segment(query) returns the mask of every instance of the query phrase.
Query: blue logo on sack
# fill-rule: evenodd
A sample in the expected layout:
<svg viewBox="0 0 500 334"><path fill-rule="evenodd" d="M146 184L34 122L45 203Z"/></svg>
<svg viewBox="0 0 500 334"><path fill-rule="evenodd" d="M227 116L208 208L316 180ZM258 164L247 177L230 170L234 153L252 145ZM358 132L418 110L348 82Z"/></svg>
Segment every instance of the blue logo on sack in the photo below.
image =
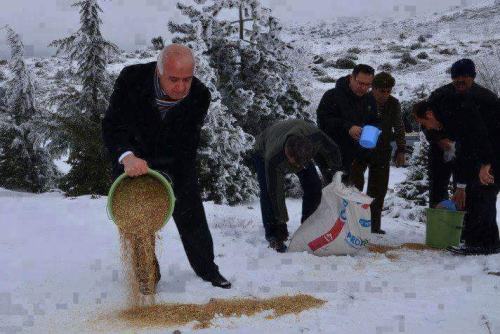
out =
<svg viewBox="0 0 500 334"><path fill-rule="evenodd" d="M355 236L349 232L348 233L345 239L345 240L350 246L354 248L359 249L367 245L368 241L367 239L363 240Z"/></svg>
<svg viewBox="0 0 500 334"><path fill-rule="evenodd" d="M370 227L371 225L371 220L364 219L360 219L359 222L360 225L364 227Z"/></svg>
<svg viewBox="0 0 500 334"><path fill-rule="evenodd" d="M347 220L346 209L348 205L348 202L346 200L342 199L342 207L339 213L341 220L345 222Z"/></svg>
<svg viewBox="0 0 500 334"><path fill-rule="evenodd" d="M342 210L341 208L340 214L340 218L344 221L346 221L347 220L346 211L344 207Z"/></svg>

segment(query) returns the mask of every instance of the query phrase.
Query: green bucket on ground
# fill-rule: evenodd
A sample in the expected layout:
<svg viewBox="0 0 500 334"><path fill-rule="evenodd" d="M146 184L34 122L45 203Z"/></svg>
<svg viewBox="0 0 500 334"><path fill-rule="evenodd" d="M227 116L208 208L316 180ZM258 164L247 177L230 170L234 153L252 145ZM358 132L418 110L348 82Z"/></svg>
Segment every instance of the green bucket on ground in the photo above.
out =
<svg viewBox="0 0 500 334"><path fill-rule="evenodd" d="M162 228L166 224L171 217L173 213L175 205L175 198L172 186L171 185L171 180L170 182L160 173L152 169L148 169L147 175L154 177L162 183L166 189L167 193L169 206L167 212ZM112 184L108 193L107 206L108 217L116 224L116 221L113 214L112 209L112 204L115 191L120 182L124 179L129 177L126 173L122 173Z"/></svg>
<svg viewBox="0 0 500 334"><path fill-rule="evenodd" d="M427 220L426 229L426 245L435 248L444 249L450 246L459 246L465 212L463 211L453 211L442 209L427 208L426 211Z"/></svg>

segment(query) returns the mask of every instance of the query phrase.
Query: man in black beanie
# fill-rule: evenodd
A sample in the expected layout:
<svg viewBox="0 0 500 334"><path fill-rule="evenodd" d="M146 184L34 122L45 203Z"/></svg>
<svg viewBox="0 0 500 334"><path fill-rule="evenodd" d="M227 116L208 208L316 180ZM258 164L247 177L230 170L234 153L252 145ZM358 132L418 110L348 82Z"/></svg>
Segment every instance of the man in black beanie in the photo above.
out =
<svg viewBox="0 0 500 334"><path fill-rule="evenodd" d="M490 106L495 96L492 92L474 83L476 75L476 69L473 60L463 58L457 61L451 66L451 73L452 83L446 85L439 88L432 92L428 100L431 105L436 105L442 112L446 112L452 114L457 110L461 101L465 98L470 98L474 100L474 104L485 113L492 113L487 110L496 110ZM456 148L454 143L446 138L446 136L442 131L428 130L424 130L426 136L430 143L428 176L429 180L429 206L434 207L440 202L447 198L450 181L454 167L454 162L453 158ZM465 189L465 185L459 184L460 185L453 184L460 189ZM491 119L495 115L489 115L485 119Z"/></svg>
<svg viewBox="0 0 500 334"><path fill-rule="evenodd" d="M478 158L473 154L469 154L467 166L471 166L471 177L464 183L457 183L453 199L458 207L467 211L462 239L466 241L466 246L452 250L463 255L472 254L477 250L471 245L482 244L481 238L493 238L498 241L498 236L481 236L476 232L481 230L477 227L487 222L496 220L496 199L499 187L500 151L500 103L496 94L474 82L476 75L476 69L473 61L469 59L461 59L453 64L451 68L452 83L446 85L433 92L427 101L438 119L454 119L461 115L470 115L471 122L473 117L480 117L493 152L494 161L490 164L482 166L477 165ZM429 163L430 203L431 207L448 198L448 190L450 175L464 172L456 169L454 156L456 150L458 155L460 148L445 127L426 131L426 136L430 142ZM470 211L482 212L480 216L472 215ZM471 210L471 205L476 208L481 206L481 210ZM467 123L461 125L467 128ZM493 178L496 171L497 177Z"/></svg>

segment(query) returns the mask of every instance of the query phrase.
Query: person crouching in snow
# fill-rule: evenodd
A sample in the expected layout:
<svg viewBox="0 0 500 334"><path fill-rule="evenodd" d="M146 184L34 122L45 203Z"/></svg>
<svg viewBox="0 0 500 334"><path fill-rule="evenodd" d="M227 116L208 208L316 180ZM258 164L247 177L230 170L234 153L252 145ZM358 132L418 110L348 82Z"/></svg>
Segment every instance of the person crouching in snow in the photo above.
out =
<svg viewBox="0 0 500 334"><path fill-rule="evenodd" d="M330 183L335 172L341 169L341 157L339 149L335 142L313 124L307 121L291 119L277 122L266 129L257 136L253 151L253 159L257 174L260 190L260 200L263 223L265 231L265 238L269 242L269 246L279 252L286 252L286 246L284 242L288 237L287 225L288 217L285 202L285 191L284 187L285 175L291 173L297 174L303 190L303 198L301 224L317 209L321 201L322 183L317 171L315 163L317 163L321 171L325 184Z"/></svg>

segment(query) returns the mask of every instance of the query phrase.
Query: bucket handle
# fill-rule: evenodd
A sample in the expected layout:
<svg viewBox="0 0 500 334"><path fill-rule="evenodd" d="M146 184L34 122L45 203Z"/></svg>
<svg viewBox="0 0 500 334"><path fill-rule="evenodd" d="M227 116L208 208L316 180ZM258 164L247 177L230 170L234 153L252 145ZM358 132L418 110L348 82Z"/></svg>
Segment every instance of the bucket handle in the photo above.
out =
<svg viewBox="0 0 500 334"><path fill-rule="evenodd" d="M171 185L173 189L174 184L170 176L166 173L162 171L158 171L161 175L167 179L167 180Z"/></svg>

